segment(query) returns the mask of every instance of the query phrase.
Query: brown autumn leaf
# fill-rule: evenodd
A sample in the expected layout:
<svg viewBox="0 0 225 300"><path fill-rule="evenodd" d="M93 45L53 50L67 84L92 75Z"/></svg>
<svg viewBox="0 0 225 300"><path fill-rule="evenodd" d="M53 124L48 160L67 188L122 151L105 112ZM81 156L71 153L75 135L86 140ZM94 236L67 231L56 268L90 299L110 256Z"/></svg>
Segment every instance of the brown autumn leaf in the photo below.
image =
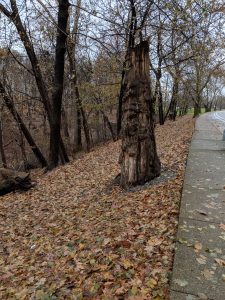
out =
<svg viewBox="0 0 225 300"><path fill-rule="evenodd" d="M197 252L201 250L202 250L202 244L200 242L196 242L194 245L194 248L196 251Z"/></svg>
<svg viewBox="0 0 225 300"><path fill-rule="evenodd" d="M225 231L225 224L221 223L219 226L221 229Z"/></svg>
<svg viewBox="0 0 225 300"><path fill-rule="evenodd" d="M220 266L225 267L225 260L220 259L216 258L215 260Z"/></svg>
<svg viewBox="0 0 225 300"><path fill-rule="evenodd" d="M3 216L0 220L0 264L1 278L0 299L7 299L9 292L12 299L16 298L17 293L27 299L33 299L37 295L46 299L55 293L59 299L68 299L74 295L81 298L89 297L99 300L112 297L116 299L123 297L145 297L142 299L154 299L153 286L162 292L161 299L167 299L169 291L167 276L171 269L179 210L179 205L184 176L186 158L188 153L188 148L193 129L193 121L191 117L178 118L175 122L168 122L163 126L156 126L156 135L158 152L164 169L168 170L174 174L172 178L154 185L138 189L131 192L122 190L117 186L112 186L112 181L119 172L118 158L120 151L120 141L107 143L94 149L81 157L44 175L39 171L35 171L32 176L38 181L37 187L25 194L21 193L9 194L0 198L0 211ZM128 295L131 290L135 293L137 289L137 295ZM145 283L152 278L158 283L153 282Z"/></svg>

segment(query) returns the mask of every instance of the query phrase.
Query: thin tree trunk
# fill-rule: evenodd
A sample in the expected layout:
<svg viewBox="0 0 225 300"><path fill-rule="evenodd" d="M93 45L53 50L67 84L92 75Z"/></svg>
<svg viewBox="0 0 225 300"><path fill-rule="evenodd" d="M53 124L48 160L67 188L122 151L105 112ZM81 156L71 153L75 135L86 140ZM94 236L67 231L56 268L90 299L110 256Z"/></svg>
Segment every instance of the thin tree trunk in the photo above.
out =
<svg viewBox="0 0 225 300"><path fill-rule="evenodd" d="M46 111L50 126L51 127L55 121L53 120L54 114L52 110L50 99L48 93L47 87L43 78L42 71L41 73L40 65L38 60L31 40L21 20L17 4L15 0L10 0L11 7L12 11L8 11L3 5L0 6L0 10L4 13L6 17L10 19L14 24L26 51L30 61L37 86L39 92L44 106ZM67 162L70 162L64 146L62 139L60 137L59 145L64 156L64 160Z"/></svg>
<svg viewBox="0 0 225 300"><path fill-rule="evenodd" d="M6 157L4 149L3 136L3 123L1 118L0 123L0 150L1 154L2 166L5 168L7 168L7 164Z"/></svg>
<svg viewBox="0 0 225 300"><path fill-rule="evenodd" d="M78 103L78 101L76 101L76 96L74 96L75 101L74 114L74 118L75 122L74 127L74 135L73 146L73 150L74 152L81 151L82 149L82 118L80 109Z"/></svg>
<svg viewBox="0 0 225 300"><path fill-rule="evenodd" d="M178 78L175 75L174 79L173 84L172 96L169 108L168 116L170 120L174 121L176 120L177 112L177 102L179 86Z"/></svg>
<svg viewBox="0 0 225 300"><path fill-rule="evenodd" d="M194 113L193 117L195 118L199 116L200 112L200 108L198 103L196 102L195 101L194 108Z"/></svg>
<svg viewBox="0 0 225 300"><path fill-rule="evenodd" d="M157 155L154 131L154 123L151 108L151 100L149 69L149 46L146 40L135 47L130 49L130 67L125 76L125 80L127 88L123 99L122 112L122 150L120 158L121 170L121 178L120 180L121 186L125 187L131 185L143 184L157 176L159 176L161 167L159 159Z"/></svg>
<svg viewBox="0 0 225 300"><path fill-rule="evenodd" d="M8 109L12 115L14 119L19 125L24 135L34 154L43 167L47 166L47 162L40 150L36 144L30 133L19 114L16 110L13 103L13 100L7 95L5 90L4 87L0 81L0 94L1 94Z"/></svg>
<svg viewBox="0 0 225 300"><path fill-rule="evenodd" d="M162 125L164 124L164 116L163 105L163 101L161 88L161 84L159 82L158 98L158 106L159 120L159 124Z"/></svg>
<svg viewBox="0 0 225 300"><path fill-rule="evenodd" d="M82 117L79 102L81 101L77 100L80 98L79 91L77 84L76 60L76 49L78 40L78 36L79 24L80 14L81 0L78 0L74 15L74 21L73 30L71 34L72 36L68 38L67 43L67 48L69 60L70 68L70 75L72 79L72 83L73 93L72 93L74 101L74 132L73 151L76 152L81 150L82 148Z"/></svg>
<svg viewBox="0 0 225 300"><path fill-rule="evenodd" d="M108 118L102 110L101 111L101 112L103 116L104 120L108 127L112 137L113 141L116 141L116 138L111 124Z"/></svg>
<svg viewBox="0 0 225 300"><path fill-rule="evenodd" d="M69 60L70 66L70 72L72 80L75 96L76 119L77 123L75 128L74 143L74 150L78 151L82 149L81 126L81 122L83 122L83 127L86 141L87 151L89 151L91 147L90 133L86 115L79 92L77 76L76 61L76 55L77 37L78 29L80 14L81 0L78 0L77 5L76 11L74 16L73 37L73 38L68 39L67 46Z"/></svg>

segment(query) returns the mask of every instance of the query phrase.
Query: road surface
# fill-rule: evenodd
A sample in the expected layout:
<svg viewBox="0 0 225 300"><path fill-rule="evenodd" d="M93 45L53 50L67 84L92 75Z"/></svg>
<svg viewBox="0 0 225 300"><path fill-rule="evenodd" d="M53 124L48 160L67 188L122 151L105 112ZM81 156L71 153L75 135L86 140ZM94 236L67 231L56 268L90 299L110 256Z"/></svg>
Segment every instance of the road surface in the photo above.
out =
<svg viewBox="0 0 225 300"><path fill-rule="evenodd" d="M196 300L200 299L219 300L225 300L225 141L222 141L223 133L225 129L225 111L202 114L196 121L195 131L190 148L186 170L181 202L179 222L171 284L170 300Z"/></svg>
<svg viewBox="0 0 225 300"><path fill-rule="evenodd" d="M223 132L225 128L225 110L221 111L219 111L213 112L208 114L208 119L214 123L215 123L216 127L223 133Z"/></svg>

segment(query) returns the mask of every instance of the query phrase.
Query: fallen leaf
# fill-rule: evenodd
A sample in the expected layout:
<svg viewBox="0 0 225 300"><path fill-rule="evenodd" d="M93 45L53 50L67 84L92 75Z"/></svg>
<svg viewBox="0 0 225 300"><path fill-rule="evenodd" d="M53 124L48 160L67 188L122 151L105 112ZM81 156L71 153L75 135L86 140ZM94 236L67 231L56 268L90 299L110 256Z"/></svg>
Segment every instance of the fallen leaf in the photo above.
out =
<svg viewBox="0 0 225 300"><path fill-rule="evenodd" d="M197 262L202 265L206 264L206 256L205 258L203 257L199 257L195 259L198 261Z"/></svg>
<svg viewBox="0 0 225 300"><path fill-rule="evenodd" d="M125 259L122 261L122 265L126 270L132 267L133 265L131 261L127 259Z"/></svg>
<svg viewBox="0 0 225 300"><path fill-rule="evenodd" d="M184 287L188 285L188 282L185 280L175 279L174 282L181 287Z"/></svg>
<svg viewBox="0 0 225 300"><path fill-rule="evenodd" d="M221 266L225 267L225 260L219 259L216 258L215 261Z"/></svg>
<svg viewBox="0 0 225 300"><path fill-rule="evenodd" d="M150 288L152 289L156 287L154 286L157 286L157 281L153 278L149 278L151 279L147 280L146 285Z"/></svg>
<svg viewBox="0 0 225 300"><path fill-rule="evenodd" d="M221 229L225 231L225 224L221 223L219 226Z"/></svg>
<svg viewBox="0 0 225 300"><path fill-rule="evenodd" d="M199 251L202 250L202 244L200 242L196 242L194 245L195 250Z"/></svg>
<svg viewBox="0 0 225 300"><path fill-rule="evenodd" d="M196 295L200 298L199 299L203 300L207 300L209 298L203 293L199 293Z"/></svg>
<svg viewBox="0 0 225 300"><path fill-rule="evenodd" d="M115 291L115 295L118 296L124 295L127 291L122 285L120 288L119 288Z"/></svg>
<svg viewBox="0 0 225 300"><path fill-rule="evenodd" d="M202 275L206 278L204 279L211 280L214 273L215 272L208 270L210 269L206 269L200 273L202 273Z"/></svg>

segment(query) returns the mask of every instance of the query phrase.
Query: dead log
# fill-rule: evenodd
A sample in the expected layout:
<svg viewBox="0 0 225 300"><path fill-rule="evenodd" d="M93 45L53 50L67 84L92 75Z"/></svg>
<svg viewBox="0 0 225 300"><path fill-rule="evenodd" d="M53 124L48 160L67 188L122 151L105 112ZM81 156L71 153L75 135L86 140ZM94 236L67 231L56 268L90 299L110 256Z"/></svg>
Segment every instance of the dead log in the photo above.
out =
<svg viewBox="0 0 225 300"><path fill-rule="evenodd" d="M4 168L0 168L0 196L17 190L27 190L36 185L36 183L35 182L31 180L29 173L24 172L20 172L13 170Z"/></svg>

